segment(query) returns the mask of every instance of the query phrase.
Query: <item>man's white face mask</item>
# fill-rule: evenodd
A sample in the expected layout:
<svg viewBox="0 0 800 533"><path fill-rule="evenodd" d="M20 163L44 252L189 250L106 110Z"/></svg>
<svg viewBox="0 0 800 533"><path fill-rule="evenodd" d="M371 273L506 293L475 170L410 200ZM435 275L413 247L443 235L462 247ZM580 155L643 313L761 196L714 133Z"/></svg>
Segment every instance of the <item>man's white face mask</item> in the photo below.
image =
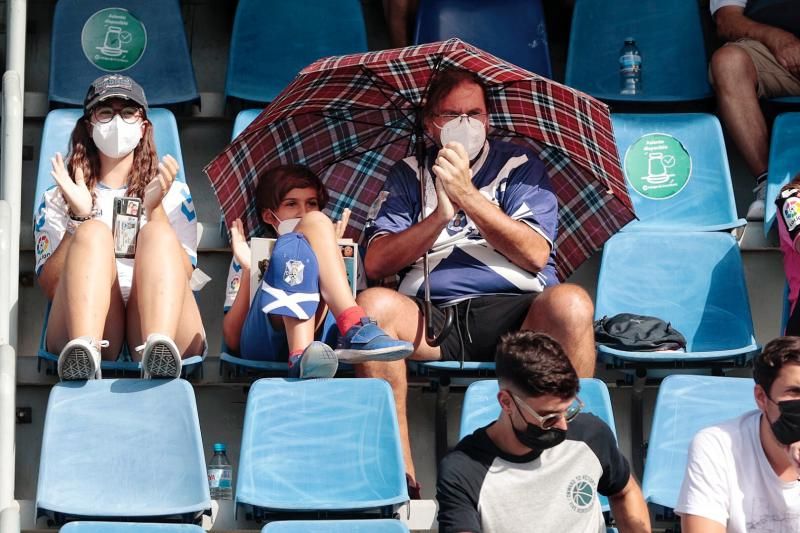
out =
<svg viewBox="0 0 800 533"><path fill-rule="evenodd" d="M140 141L142 137L142 124L141 120L131 123L125 122L119 115L115 115L113 119L106 123L93 123L92 132L92 138L100 151L107 156L111 158L118 159L127 155L133 151Z"/></svg>
<svg viewBox="0 0 800 533"><path fill-rule="evenodd" d="M483 123L479 120L465 115L462 115L447 122L441 129L441 142L443 146L452 141L461 143L467 152L469 159L472 160L476 158L485 144L486 138L486 129Z"/></svg>

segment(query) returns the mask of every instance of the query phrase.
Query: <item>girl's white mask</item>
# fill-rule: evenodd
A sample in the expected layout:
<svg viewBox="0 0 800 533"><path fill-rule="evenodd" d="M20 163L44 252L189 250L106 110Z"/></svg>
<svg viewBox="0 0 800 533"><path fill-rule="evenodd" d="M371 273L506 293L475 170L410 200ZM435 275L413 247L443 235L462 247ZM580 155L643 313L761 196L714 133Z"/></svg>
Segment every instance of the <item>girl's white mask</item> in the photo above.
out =
<svg viewBox="0 0 800 533"><path fill-rule="evenodd" d="M462 115L447 122L441 129L441 142L443 146L452 141L461 143L467 152L470 161L474 159L478 156L486 141L486 129L484 125L480 120Z"/></svg>
<svg viewBox="0 0 800 533"><path fill-rule="evenodd" d="M106 123L92 123L92 138L100 151L107 156L114 159L118 159L127 155L133 151L139 143L142 137L142 121L138 120L134 123L126 123L119 115L115 115L113 119Z"/></svg>

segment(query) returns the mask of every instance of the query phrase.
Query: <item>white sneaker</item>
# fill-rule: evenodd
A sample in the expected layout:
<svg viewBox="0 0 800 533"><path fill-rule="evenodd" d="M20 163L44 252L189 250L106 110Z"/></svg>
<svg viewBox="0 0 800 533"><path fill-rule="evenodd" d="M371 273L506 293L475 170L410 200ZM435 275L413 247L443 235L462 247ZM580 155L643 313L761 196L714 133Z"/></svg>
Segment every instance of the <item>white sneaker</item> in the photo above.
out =
<svg viewBox="0 0 800 533"><path fill-rule="evenodd" d="M101 349L109 346L108 341L103 340L97 341L87 336L82 336L68 342L60 352L57 365L58 376L62 380L77 380L98 379L102 378L100 365L101 359Z"/></svg>
<svg viewBox="0 0 800 533"><path fill-rule="evenodd" d="M763 220L765 215L765 202L767 186L767 180L765 179L758 183L753 190L755 197L754 201L749 206L746 216L746 220L753 221Z"/></svg>
<svg viewBox="0 0 800 533"><path fill-rule="evenodd" d="M178 378L181 374L182 358L177 346L171 338L162 334L155 333L148 336L145 344L136 348L136 351L143 352L142 361L143 379L159 378Z"/></svg>

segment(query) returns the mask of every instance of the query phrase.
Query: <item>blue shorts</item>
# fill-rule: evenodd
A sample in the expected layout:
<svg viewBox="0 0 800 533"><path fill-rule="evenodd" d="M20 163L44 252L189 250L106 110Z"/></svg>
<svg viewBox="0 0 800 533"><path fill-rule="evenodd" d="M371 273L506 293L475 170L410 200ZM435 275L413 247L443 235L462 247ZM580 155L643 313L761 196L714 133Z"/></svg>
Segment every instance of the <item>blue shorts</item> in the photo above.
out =
<svg viewBox="0 0 800 533"><path fill-rule="evenodd" d="M262 300L263 291L258 290L250 307L241 332L240 341L240 357L252 360L283 362L288 361L288 348L286 335L284 330L274 328L269 320L269 316L262 312L263 305ZM338 332L333 314L328 311L323 325L315 336L330 346L335 347Z"/></svg>

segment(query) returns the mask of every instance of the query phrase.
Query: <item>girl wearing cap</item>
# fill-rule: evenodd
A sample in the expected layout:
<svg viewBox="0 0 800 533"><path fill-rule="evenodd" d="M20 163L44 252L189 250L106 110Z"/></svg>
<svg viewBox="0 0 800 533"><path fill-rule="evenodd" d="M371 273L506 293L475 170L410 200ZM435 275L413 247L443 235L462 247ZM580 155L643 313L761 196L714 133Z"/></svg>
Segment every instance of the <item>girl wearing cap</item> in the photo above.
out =
<svg viewBox="0 0 800 533"><path fill-rule="evenodd" d="M242 222L237 219L231 228L231 240L234 256L229 273L223 325L223 336L227 349L247 359L288 360L290 377L330 377L335 374L339 359L354 363L370 360L397 360L409 356L413 350L411 343L393 339L368 318L353 297L337 242L347 225L347 216L335 224L322 211L328 200L328 193L319 177L304 165L280 165L260 176L255 195L257 208L263 222L272 227L278 235L264 278L251 303L250 298L250 249L245 239ZM327 345L313 339L326 316L328 306L334 316L339 335L336 353Z"/></svg>
<svg viewBox="0 0 800 533"><path fill-rule="evenodd" d="M143 90L133 79L118 75L106 75L92 82L84 103L84 113L73 129L66 161L59 152L50 160L56 185L45 192L35 218L36 268L39 283L52 305L46 330L46 350L59 354L58 372L61 379L89 379L101 376L100 359L116 360L125 343L135 360L141 357L144 377L179 377L183 356L204 353L205 337L201 317L189 283L196 261L197 231L193 204L186 184L174 181L179 169L176 160L168 154L159 163ZM139 231L112 232L116 198L136 198L123 204L129 221L139 217ZM136 234L135 246L120 254L121 233L129 240Z"/></svg>

